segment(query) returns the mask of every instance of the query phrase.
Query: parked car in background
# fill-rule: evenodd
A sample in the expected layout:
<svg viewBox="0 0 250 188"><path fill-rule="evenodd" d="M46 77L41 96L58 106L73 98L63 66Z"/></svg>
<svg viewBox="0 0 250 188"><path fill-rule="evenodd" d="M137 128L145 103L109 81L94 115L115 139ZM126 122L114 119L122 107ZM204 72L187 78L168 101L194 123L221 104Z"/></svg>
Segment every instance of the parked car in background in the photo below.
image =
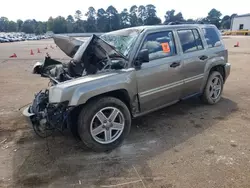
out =
<svg viewBox="0 0 250 188"><path fill-rule="evenodd" d="M2 43L9 42L9 40L4 37L0 37L0 42Z"/></svg>
<svg viewBox="0 0 250 188"><path fill-rule="evenodd" d="M7 36L6 38L11 42L16 42L14 41L16 40L11 37Z"/></svg>
<svg viewBox="0 0 250 188"><path fill-rule="evenodd" d="M39 40L48 38L48 36L44 35L37 35L37 36L33 34L26 34L10 33L0 33L1 41L2 42L16 42L28 40Z"/></svg>

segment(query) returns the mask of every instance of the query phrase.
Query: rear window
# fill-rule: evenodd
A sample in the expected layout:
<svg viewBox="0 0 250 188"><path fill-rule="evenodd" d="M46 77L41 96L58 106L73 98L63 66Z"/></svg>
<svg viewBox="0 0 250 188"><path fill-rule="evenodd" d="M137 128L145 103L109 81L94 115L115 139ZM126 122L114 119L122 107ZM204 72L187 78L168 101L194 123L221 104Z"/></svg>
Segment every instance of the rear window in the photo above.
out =
<svg viewBox="0 0 250 188"><path fill-rule="evenodd" d="M214 28L203 28L204 35L209 48L211 48L216 47L221 45L221 43L220 38L218 34Z"/></svg>
<svg viewBox="0 0 250 188"><path fill-rule="evenodd" d="M177 30L178 34L182 47L183 52L186 53L201 50L203 49L203 45L201 39L197 30L195 29L190 29L186 30Z"/></svg>

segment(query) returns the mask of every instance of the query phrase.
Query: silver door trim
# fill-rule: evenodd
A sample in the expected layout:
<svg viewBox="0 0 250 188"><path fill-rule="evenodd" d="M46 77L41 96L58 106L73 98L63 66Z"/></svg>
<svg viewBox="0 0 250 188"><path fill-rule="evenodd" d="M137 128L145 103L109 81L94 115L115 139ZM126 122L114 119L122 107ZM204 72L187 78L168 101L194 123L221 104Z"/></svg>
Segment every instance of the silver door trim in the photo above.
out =
<svg viewBox="0 0 250 188"><path fill-rule="evenodd" d="M177 86L179 86L183 84L184 84L183 80L175 82L174 82L170 84L165 85L149 90L139 93L139 96L142 97L146 97L146 96L154 94L165 90L173 88Z"/></svg>
<svg viewBox="0 0 250 188"><path fill-rule="evenodd" d="M200 79L202 79L204 76L204 74L201 74L185 79L165 85L152 89L139 93L140 98L142 98L156 93L161 92L165 90L173 88L184 84L187 83Z"/></svg>
<svg viewBox="0 0 250 188"><path fill-rule="evenodd" d="M185 84L186 83L191 82L196 80L201 79L204 77L204 74L200 74L198 75L184 79Z"/></svg>

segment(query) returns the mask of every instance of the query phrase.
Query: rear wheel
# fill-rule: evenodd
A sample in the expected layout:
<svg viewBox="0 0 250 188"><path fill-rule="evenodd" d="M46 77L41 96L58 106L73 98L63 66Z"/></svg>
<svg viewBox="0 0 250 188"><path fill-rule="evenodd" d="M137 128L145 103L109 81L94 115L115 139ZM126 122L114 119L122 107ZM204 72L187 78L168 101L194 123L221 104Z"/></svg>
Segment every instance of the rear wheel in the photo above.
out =
<svg viewBox="0 0 250 188"><path fill-rule="evenodd" d="M115 148L122 143L124 139L128 134L130 130L131 124L131 116L129 111L127 107L123 102L116 98L110 97L103 97L91 102L87 103L80 113L78 121L78 131L81 138L85 145L95 151L106 151L111 150Z"/></svg>
<svg viewBox="0 0 250 188"><path fill-rule="evenodd" d="M202 98L205 103L210 104L216 104L221 98L221 96L223 89L224 82L222 77L221 73L217 71L212 71L214 72L210 73L209 78L208 78L206 86L203 92Z"/></svg>

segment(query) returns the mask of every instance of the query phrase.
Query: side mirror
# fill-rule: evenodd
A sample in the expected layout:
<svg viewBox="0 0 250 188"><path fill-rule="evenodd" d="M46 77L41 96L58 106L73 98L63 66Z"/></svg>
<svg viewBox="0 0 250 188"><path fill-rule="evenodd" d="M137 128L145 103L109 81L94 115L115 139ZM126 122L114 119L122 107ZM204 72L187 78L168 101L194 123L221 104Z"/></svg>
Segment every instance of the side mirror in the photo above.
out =
<svg viewBox="0 0 250 188"><path fill-rule="evenodd" d="M138 66L142 65L141 64L149 62L149 53L148 49L145 49L141 50L138 54L138 55L136 59L135 65Z"/></svg>

